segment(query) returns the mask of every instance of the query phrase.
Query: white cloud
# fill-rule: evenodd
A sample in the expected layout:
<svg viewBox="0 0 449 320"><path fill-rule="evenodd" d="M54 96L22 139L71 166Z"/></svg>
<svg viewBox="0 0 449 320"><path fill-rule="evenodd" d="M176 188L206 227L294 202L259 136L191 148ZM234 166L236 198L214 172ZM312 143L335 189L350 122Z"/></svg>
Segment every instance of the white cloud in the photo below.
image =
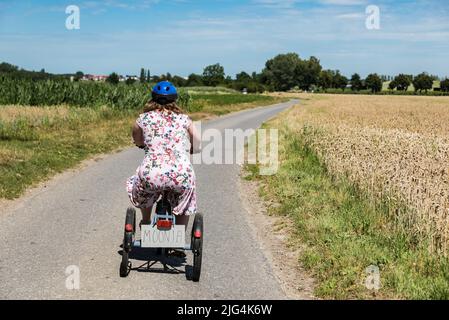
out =
<svg viewBox="0 0 449 320"><path fill-rule="evenodd" d="M102 1L88 0L81 3L81 7L89 9L93 9L97 12L101 12L106 10L108 8L112 8L132 10L146 9L151 7L153 5L158 4L161 0L134 0L130 1L118 0L104 0Z"/></svg>
<svg viewBox="0 0 449 320"><path fill-rule="evenodd" d="M296 0L252 0L252 4L260 5L264 7L278 9L289 9L294 7L295 3L299 2Z"/></svg>
<svg viewBox="0 0 449 320"><path fill-rule="evenodd" d="M344 14L340 14L335 17L338 19L346 19L350 20L355 19L362 19L366 17L366 16L361 13L346 13Z"/></svg>
<svg viewBox="0 0 449 320"><path fill-rule="evenodd" d="M349 6L352 5L362 5L367 3L367 1L365 0L320 0L321 3L329 5Z"/></svg>

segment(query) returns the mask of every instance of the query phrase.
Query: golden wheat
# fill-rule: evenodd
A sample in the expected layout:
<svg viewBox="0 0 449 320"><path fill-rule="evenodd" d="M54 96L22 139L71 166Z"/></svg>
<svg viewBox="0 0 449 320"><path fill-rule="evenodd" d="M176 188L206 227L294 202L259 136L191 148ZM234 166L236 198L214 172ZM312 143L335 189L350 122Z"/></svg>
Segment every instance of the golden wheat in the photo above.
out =
<svg viewBox="0 0 449 320"><path fill-rule="evenodd" d="M421 241L428 240L430 250L445 254L449 254L449 97L413 97L334 95L303 96L308 100L302 105L292 110L288 116L295 120L289 122L289 126L304 136L310 146L314 149L333 175L338 176L346 176L376 202L381 201L388 206L392 222Z"/></svg>

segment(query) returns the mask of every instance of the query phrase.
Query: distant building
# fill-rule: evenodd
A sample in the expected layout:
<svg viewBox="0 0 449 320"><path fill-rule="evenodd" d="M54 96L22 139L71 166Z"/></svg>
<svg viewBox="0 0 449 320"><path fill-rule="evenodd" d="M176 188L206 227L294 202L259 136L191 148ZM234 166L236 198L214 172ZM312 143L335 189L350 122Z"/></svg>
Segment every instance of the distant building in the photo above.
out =
<svg viewBox="0 0 449 320"><path fill-rule="evenodd" d="M79 80L84 81L94 81L103 82L107 80L108 76L104 75L98 75L86 74ZM128 75L122 76L124 75L119 75L119 81L122 82L127 81L125 80L131 79L135 81L139 81L139 77L135 75Z"/></svg>
<svg viewBox="0 0 449 320"><path fill-rule="evenodd" d="M102 75L98 75L100 76L95 76L94 81L106 81L108 77L109 76Z"/></svg>
<svg viewBox="0 0 449 320"><path fill-rule="evenodd" d="M127 81L129 79L137 81L139 80L139 77L135 75L126 75L125 77Z"/></svg>

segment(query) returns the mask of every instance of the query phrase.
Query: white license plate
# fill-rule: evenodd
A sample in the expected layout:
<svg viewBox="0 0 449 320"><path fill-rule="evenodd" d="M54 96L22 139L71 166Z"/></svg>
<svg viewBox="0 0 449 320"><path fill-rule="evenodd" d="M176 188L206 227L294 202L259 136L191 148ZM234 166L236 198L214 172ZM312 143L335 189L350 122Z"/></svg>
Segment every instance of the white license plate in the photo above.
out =
<svg viewBox="0 0 449 320"><path fill-rule="evenodd" d="M186 240L185 237L185 225L175 225L169 230L159 230L156 225L142 225L141 230L141 244L142 248L184 248Z"/></svg>

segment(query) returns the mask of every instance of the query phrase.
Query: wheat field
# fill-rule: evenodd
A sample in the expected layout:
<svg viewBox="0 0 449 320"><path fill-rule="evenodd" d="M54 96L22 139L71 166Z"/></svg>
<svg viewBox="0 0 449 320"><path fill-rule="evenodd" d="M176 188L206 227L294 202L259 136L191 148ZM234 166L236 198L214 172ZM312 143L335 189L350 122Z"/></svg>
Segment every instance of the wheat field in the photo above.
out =
<svg viewBox="0 0 449 320"><path fill-rule="evenodd" d="M306 95L302 94L303 103L289 113L289 127L303 136L334 177L347 177L376 205L381 205L387 208L389 217L386 227L397 228L404 231L418 242L427 246L430 251L445 255L449 254L449 97L356 96L352 95Z"/></svg>

